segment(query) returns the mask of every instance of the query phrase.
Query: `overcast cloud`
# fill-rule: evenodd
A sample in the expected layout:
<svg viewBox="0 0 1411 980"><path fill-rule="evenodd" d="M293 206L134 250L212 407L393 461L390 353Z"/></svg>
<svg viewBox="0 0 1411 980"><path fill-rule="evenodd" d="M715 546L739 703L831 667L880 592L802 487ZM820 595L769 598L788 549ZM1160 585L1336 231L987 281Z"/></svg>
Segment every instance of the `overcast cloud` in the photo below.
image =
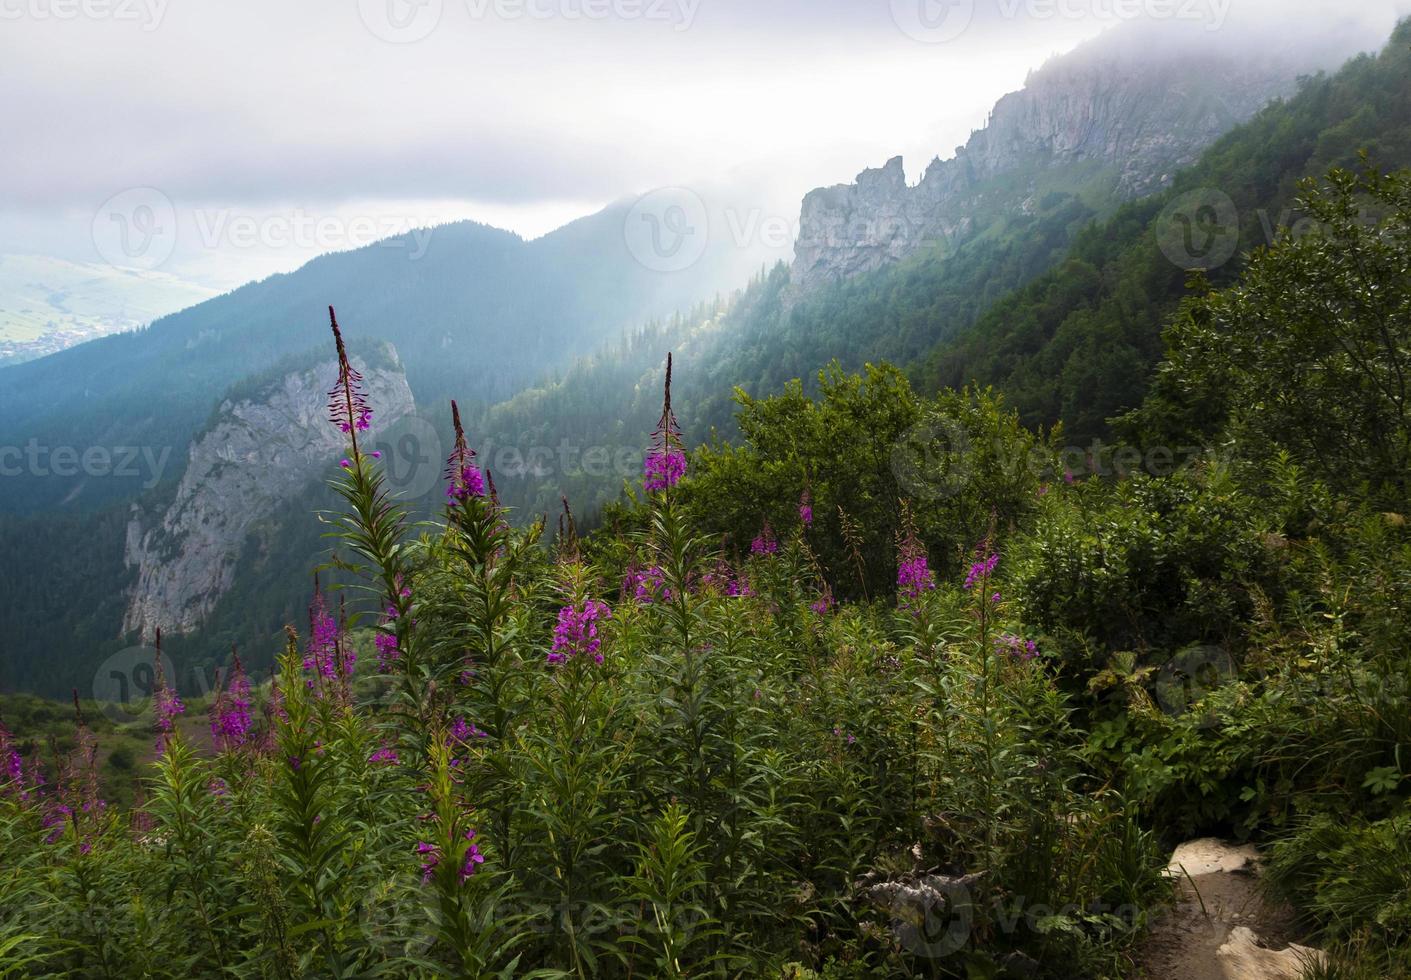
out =
<svg viewBox="0 0 1411 980"><path fill-rule="evenodd" d="M300 215L378 229L471 217L533 236L624 196L671 184L731 186L791 218L809 187L842 181L901 152L913 181L933 155L950 156L1000 95L1019 87L1029 69L1124 18L1169 19L1212 32L1261 23L1272 45L1293 17L1334 25L1354 19L1374 38L1390 31L1399 2L1254 3L1244 0L598 0L0 0L0 251L99 261L90 225L105 201L132 188L155 188L181 214L182 237L164 270L216 287L297 265L318 252L360 243L327 235L235 245L228 231L235 218L294 227Z"/></svg>

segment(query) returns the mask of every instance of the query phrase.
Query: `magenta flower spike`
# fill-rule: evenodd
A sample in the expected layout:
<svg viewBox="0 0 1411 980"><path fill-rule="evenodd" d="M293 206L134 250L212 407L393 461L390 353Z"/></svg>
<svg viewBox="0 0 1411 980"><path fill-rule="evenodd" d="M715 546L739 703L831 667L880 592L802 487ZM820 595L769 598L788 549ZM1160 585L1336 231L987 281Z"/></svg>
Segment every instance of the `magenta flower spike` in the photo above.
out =
<svg viewBox="0 0 1411 980"><path fill-rule="evenodd" d="M153 695L158 734L156 747L159 754L164 753L167 744L175 728L175 719L185 712L185 707L178 694L168 686L164 674L161 635L161 629L157 628L155 638L155 683Z"/></svg>
<svg viewBox="0 0 1411 980"><path fill-rule="evenodd" d="M351 438L353 460L359 456L357 433L369 430L373 412L367 402L362 386L362 376L351 366L333 307L329 306L329 312L331 328L334 336L338 360L338 380L328 394L330 421Z"/></svg>
<svg viewBox="0 0 1411 980"><path fill-rule="evenodd" d="M606 603L587 599L581 607L572 605L560 609L551 650L546 658L549 664L561 664L576 656L590 656L598 665L604 662L598 630L599 620L611 619L611 612Z"/></svg>
<svg viewBox="0 0 1411 980"><path fill-rule="evenodd" d="M224 691L219 689L212 711L211 728L213 739L218 748L228 750L240 748L248 742L252 728L250 684L237 653L235 653L233 668Z"/></svg>
<svg viewBox="0 0 1411 980"><path fill-rule="evenodd" d="M779 547L779 542L769 522L765 520L759 535L751 542L751 554L758 556L771 555L777 552Z"/></svg>
<svg viewBox="0 0 1411 980"><path fill-rule="evenodd" d="M672 356L668 353L664 388L663 409L657 428L652 432L652 443L644 462L644 489L649 492L664 491L676 486L686 473L687 465L679 428L671 406Z"/></svg>
<svg viewBox="0 0 1411 980"><path fill-rule="evenodd" d="M897 584L903 606L908 606L920 598L924 593L935 589L934 573L930 570L924 546L913 535L903 543L898 568Z"/></svg>
<svg viewBox="0 0 1411 980"><path fill-rule="evenodd" d="M448 483L446 493L449 505L453 506L471 499L484 497L486 493L485 478L475 461L476 453L468 445L464 432L457 403L453 400L451 404L455 438L453 450L447 460L446 476Z"/></svg>

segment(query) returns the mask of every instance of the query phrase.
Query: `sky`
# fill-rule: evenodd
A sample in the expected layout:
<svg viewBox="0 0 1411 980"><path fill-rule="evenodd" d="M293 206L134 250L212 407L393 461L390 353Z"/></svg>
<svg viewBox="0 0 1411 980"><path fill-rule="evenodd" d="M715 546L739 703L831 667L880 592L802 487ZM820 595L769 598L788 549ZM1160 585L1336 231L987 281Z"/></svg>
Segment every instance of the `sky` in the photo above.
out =
<svg viewBox="0 0 1411 980"><path fill-rule="evenodd" d="M613 201L664 186L725 187L783 221L796 222L800 198L811 187L849 181L862 169L902 153L913 183L933 156L950 157L1003 93L1020 88L1029 69L1126 19L1170 20L1211 32L1243 19L1291 16L1362 19L1389 33L1394 17L1392 0L877 0L0 0L0 256L21 254L125 267L219 290L414 226L471 218L534 237ZM143 251L130 245L155 237L160 247Z"/></svg>

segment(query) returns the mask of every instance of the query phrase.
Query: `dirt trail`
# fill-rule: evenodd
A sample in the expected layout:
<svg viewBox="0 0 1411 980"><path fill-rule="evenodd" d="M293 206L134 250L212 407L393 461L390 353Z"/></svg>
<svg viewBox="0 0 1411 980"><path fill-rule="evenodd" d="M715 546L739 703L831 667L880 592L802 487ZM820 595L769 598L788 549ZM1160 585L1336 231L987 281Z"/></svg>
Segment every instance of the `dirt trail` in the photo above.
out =
<svg viewBox="0 0 1411 980"><path fill-rule="evenodd" d="M1173 855L1167 872L1176 879L1177 899L1175 906L1157 923L1141 948L1136 976L1153 980L1298 980L1303 962L1317 951L1290 944L1295 928L1290 910L1265 902L1258 889L1258 850L1251 845L1234 845L1208 838L1182 844Z"/></svg>

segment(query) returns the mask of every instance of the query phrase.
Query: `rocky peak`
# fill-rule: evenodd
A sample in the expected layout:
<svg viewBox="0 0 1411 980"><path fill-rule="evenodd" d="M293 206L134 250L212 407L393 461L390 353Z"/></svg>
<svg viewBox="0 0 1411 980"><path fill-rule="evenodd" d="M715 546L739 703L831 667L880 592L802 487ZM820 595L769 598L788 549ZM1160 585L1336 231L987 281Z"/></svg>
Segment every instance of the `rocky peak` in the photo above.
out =
<svg viewBox="0 0 1411 980"><path fill-rule="evenodd" d="M855 182L814 190L804 198L791 278L795 294L831 281L875 270L928 246L960 244L1011 216L1032 212L1036 199L1056 191L1079 195L1101 209L1160 189L1220 136L1248 118L1273 99L1292 92L1299 75L1339 59L1323 47L1291 46L1275 51L1231 39L1212 40L1207 34L1157 42L1144 30L1119 28L1031 72L1023 89L1000 98L986 123L949 160L933 159L918 184L908 186L900 156L859 174Z"/></svg>
<svg viewBox="0 0 1411 980"><path fill-rule="evenodd" d="M337 361L330 359L311 366L291 370L246 393L235 393L221 403L207 429L192 442L185 471L169 506L150 513L135 505L127 528L125 562L138 572L124 618L123 631L148 633L158 627L171 634L187 633L200 626L232 583L248 531L264 516L326 474L346 450L346 436L328 421L327 392L337 375ZM415 411L413 398L395 351L388 345L367 362L354 357L374 409L374 433Z"/></svg>

